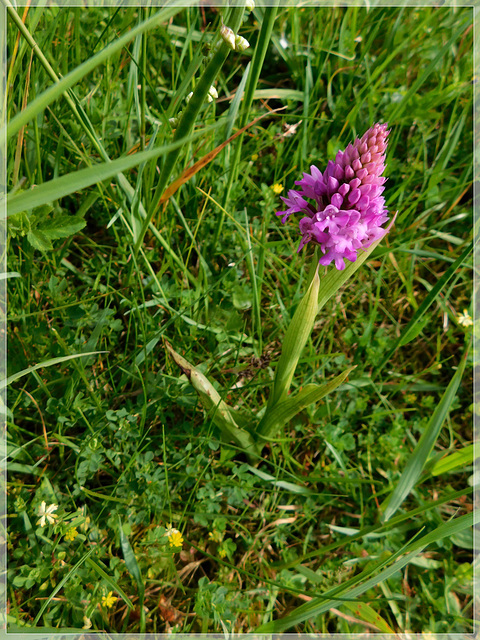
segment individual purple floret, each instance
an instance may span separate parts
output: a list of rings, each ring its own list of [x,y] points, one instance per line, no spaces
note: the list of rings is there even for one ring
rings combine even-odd
[[[288,208],[276,213],[284,224],[292,213],[300,213],[304,215],[299,224],[302,237],[298,252],[309,242],[319,244],[324,255],[320,258],[320,264],[327,265],[334,261],[337,269],[341,270],[345,268],[345,258],[353,262],[357,259],[357,250],[367,248],[387,232],[382,226],[388,219],[388,212],[385,208],[385,200],[382,195],[386,178],[381,175],[385,168],[385,154],[389,132],[386,124],[376,124],[365,133],[361,139],[357,139],[344,150],[338,152],[334,161],[329,161],[323,174],[314,164],[310,168],[311,173],[304,173],[303,178],[295,183],[300,186],[301,190],[289,190],[287,197],[281,197]]]

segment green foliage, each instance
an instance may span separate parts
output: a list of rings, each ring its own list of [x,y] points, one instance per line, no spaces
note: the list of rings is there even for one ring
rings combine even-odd
[[[258,628],[329,634],[378,632],[472,633],[472,484],[472,354],[465,352],[465,372],[455,394],[446,391],[459,370],[472,328],[461,324],[458,314],[472,311],[472,11],[462,7],[281,7],[244,13],[239,31],[253,46],[211,68],[220,21],[229,22],[227,11],[216,7],[30,7],[8,23],[7,184],[13,214],[8,217],[7,269],[8,309],[7,436],[8,472],[8,619],[10,631],[138,633],[254,632]],[[226,448],[216,403],[206,415],[194,386],[165,351],[166,340],[218,394],[227,424],[250,434],[267,404],[288,326],[307,289],[314,256],[297,252],[297,222],[280,223],[278,184],[287,192],[313,162],[323,169],[329,158],[378,120],[390,122],[386,195],[389,211],[399,213],[391,231],[347,282],[334,268],[318,273],[336,294],[324,299],[298,360],[282,412],[284,425],[271,435],[260,460],[246,460],[241,441]],[[170,183],[257,116],[267,114],[158,205],[160,177]],[[381,507],[401,484],[408,488],[385,523]],[[204,102],[201,79],[214,77],[219,100]],[[335,381],[340,384],[316,404],[300,402]],[[174,141],[175,120],[195,115],[181,126],[192,132]],[[38,526],[43,501],[55,519]],[[172,527],[184,539],[181,548],[169,544]],[[185,97],[192,91],[200,102],[187,111]],[[414,462],[417,473],[403,480]]]
[[[62,238],[67,238],[76,234],[86,226],[86,221],[80,216],[73,216],[62,214],[61,210],[54,211],[53,207],[49,205],[43,205],[30,212],[21,212],[11,216],[8,222],[8,233],[13,238],[26,236],[27,240],[33,248],[45,253],[53,250],[53,246],[52,241]]]

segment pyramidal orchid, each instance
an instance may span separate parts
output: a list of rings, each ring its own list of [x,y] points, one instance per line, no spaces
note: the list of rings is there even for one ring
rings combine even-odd
[[[323,254],[319,261],[323,265],[328,265],[333,261],[338,270],[345,269],[345,259],[355,262],[358,250],[366,249],[374,242],[382,237],[388,231],[382,226],[389,220],[383,195],[386,178],[381,176],[385,168],[385,156],[388,135],[387,124],[376,123],[359,140],[358,138],[343,151],[338,152],[334,161],[329,161],[323,174],[314,164],[310,168],[310,173],[304,173],[303,178],[295,183],[300,189],[290,189],[287,197],[281,198],[287,206],[286,210],[276,212],[284,224],[292,213],[304,214],[299,223],[301,238],[298,252],[309,242],[319,245]]]
[[[316,245],[319,262],[314,261],[310,266],[306,291],[293,313],[283,338],[280,358],[274,366],[275,375],[266,406],[256,416],[230,406],[221,398],[228,396],[228,389],[221,395],[207,377],[166,344],[168,351],[190,381],[215,425],[219,428],[226,443],[233,442],[237,450],[243,451],[252,465],[261,459],[265,444],[275,439],[297,414],[339,388],[355,368],[351,366],[332,379],[291,390],[297,367],[314,327],[316,318],[326,303],[336,295],[347,280],[355,274],[394,222],[385,227],[389,216],[383,195],[386,178],[381,176],[385,169],[385,155],[388,135],[387,124],[375,124],[362,136],[337,154],[334,161],[329,161],[323,174],[315,165],[297,182],[298,188],[291,189],[283,200],[287,208],[277,213],[285,224],[291,213],[302,214],[299,223],[301,238],[299,252],[309,241]],[[325,265],[333,263],[338,270],[320,277],[319,263]],[[345,259],[351,263],[346,269]]]

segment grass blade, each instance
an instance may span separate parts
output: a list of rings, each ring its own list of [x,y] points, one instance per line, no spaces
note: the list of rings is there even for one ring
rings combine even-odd
[[[474,443],[456,451],[435,463],[431,471],[432,475],[436,476],[457,470],[473,464],[475,458]]]
[[[180,148],[188,139],[181,139],[173,143],[148,150],[130,156],[122,157],[110,162],[105,162],[79,171],[73,172],[42,184],[28,191],[7,198],[7,216],[37,207],[54,201],[60,198],[111,178],[138,165],[168,153],[174,148]],[[203,136],[209,131],[220,125],[216,124],[193,134],[189,136],[188,141]]]
[[[190,167],[189,167],[173,182],[169,186],[164,192],[159,200],[159,204],[163,204],[171,198],[181,186],[187,182],[199,171],[215,159],[216,156],[230,143],[239,136],[266,116],[271,116],[271,113],[282,109],[284,108],[280,108],[259,116],[246,125],[219,145],[214,149],[206,154]]]
[[[128,597],[115,580],[110,576],[95,562],[89,557],[86,559],[86,563],[102,578],[106,581],[109,586],[119,594],[124,602],[125,602],[129,609],[133,609],[134,607],[132,603]]]
[[[391,518],[411,491],[420,476],[439,434],[450,407],[455,397],[463,375],[471,343],[471,339],[465,350],[459,366],[434,412],[425,430],[417,444],[394,491],[383,505],[385,522]]]
[[[262,22],[262,26],[255,49],[252,60],[249,66],[248,77],[243,98],[243,109],[240,118],[240,126],[243,126],[247,121],[260,75],[268,48],[277,12],[278,0],[275,0],[272,6],[266,7]],[[232,186],[237,177],[244,137],[242,133],[236,144],[232,158],[229,164],[229,176],[222,203],[223,209],[227,209]],[[215,246],[222,230],[224,219],[224,213],[222,210],[216,229],[213,244]]]
[[[176,142],[187,137],[190,133],[208,93],[230,52],[229,48],[224,41],[215,53],[202,74],[184,111],[175,133],[174,140]],[[167,155],[162,170],[148,213],[135,246],[135,254],[138,252],[149,224],[156,210],[176,164],[182,145],[175,145]],[[244,6],[232,8],[229,25],[235,33],[241,23],[244,12]]]
[[[396,558],[405,553],[402,557],[376,575],[357,586],[350,587],[362,577],[363,573],[344,584],[327,591],[322,598],[315,598],[310,602],[297,608],[293,613],[279,620],[262,625],[255,630],[256,633],[277,633],[282,632],[298,624],[327,612],[331,608],[343,604],[344,599],[353,600],[378,584],[389,578],[399,571],[418,555],[425,547],[434,542],[461,532],[480,521],[480,513],[475,514],[469,513],[439,526],[438,528],[421,538],[415,540],[406,547],[397,552],[392,558]],[[372,573],[392,559],[387,559],[368,572]],[[342,598],[338,598],[341,594]]]
[[[33,627],[36,627],[43,613],[49,605],[55,596],[63,587],[82,564],[86,563],[90,560],[90,556],[94,551],[96,547],[92,547],[89,551],[80,558],[77,562],[55,587],[47,599],[43,603],[40,609],[33,622]]]
[[[90,352],[70,355],[53,358],[32,366],[13,374],[7,378],[0,380],[0,390],[8,386],[20,378],[34,371],[44,367],[54,366],[54,365],[71,360],[75,358],[86,357],[109,352],[103,351],[93,351],[95,352]]]
[[[459,267],[468,256],[473,249],[473,240],[465,250],[436,283],[417,310],[414,314],[401,336],[397,340],[392,348],[388,352],[375,370],[373,375],[377,376],[383,367],[390,361],[392,356],[398,348],[408,343],[411,338],[415,337],[415,331],[417,330],[418,324],[426,312],[436,299],[439,293],[456,273]]]
[[[7,130],[3,126],[0,130],[0,147],[4,145],[5,141],[14,135],[24,126],[86,75],[113,55],[118,52],[129,42],[138,35],[152,29],[160,23],[167,21],[182,9],[181,3],[172,2],[149,19],[140,24],[76,68],[45,91],[23,110],[14,117],[8,125]],[[15,23],[32,47],[36,44],[32,41],[31,37],[25,26],[16,13],[8,0],[2,0],[3,4],[9,9],[9,15],[14,19]]]
[[[275,565],[275,568],[279,570],[297,567],[303,563],[314,558],[319,557],[346,545],[351,542],[364,538],[370,534],[383,534],[389,529],[402,522],[404,522],[435,508],[441,505],[446,504],[463,496],[469,495],[473,492],[471,486],[465,489],[450,493],[444,497],[432,502],[427,505],[419,507],[406,513],[395,516],[387,522],[366,527],[357,533],[329,544],[317,550],[304,555],[286,563]]]
[[[123,530],[121,522],[119,520],[119,526],[120,542],[126,566],[128,570],[136,582],[138,590],[140,614],[140,632],[144,634],[146,627],[145,613],[144,606],[144,600],[145,588],[140,569],[137,562],[135,555],[128,539]]]

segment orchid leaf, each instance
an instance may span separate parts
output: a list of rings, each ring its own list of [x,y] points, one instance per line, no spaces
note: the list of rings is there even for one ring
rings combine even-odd
[[[165,346],[175,362],[181,369],[192,385],[197,393],[202,404],[206,410],[211,416],[214,423],[220,430],[224,438],[228,441],[234,441],[240,448],[246,452],[252,453],[255,447],[255,443],[251,435],[245,430],[240,428],[233,417],[229,407],[222,399],[219,393],[207,378],[196,368],[176,352],[170,344],[166,341]]]
[[[272,409],[267,411],[263,419],[259,425],[258,432],[265,438],[271,437],[290,420],[307,406],[316,402],[335,390],[345,380],[349,374],[356,367],[350,367],[345,371],[329,381],[321,385],[315,384],[310,384],[293,397],[290,397],[286,400],[275,405]]]
[[[320,282],[317,269],[307,291],[297,308],[287,330],[283,344],[281,356],[277,366],[273,389],[269,401],[269,407],[273,407],[286,397],[297,365],[304,348],[310,336],[317,313],[318,298]]]
[[[360,252],[355,262],[350,263],[342,270],[332,269],[320,280],[317,270],[304,297],[300,303],[288,328],[283,344],[281,356],[277,366],[273,389],[269,402],[269,408],[284,400],[287,395],[298,362],[310,335],[317,314],[331,297],[335,295],[340,288],[360,267],[382,240],[384,236],[371,245],[367,250]],[[386,231],[387,234],[396,220],[396,213]]]

